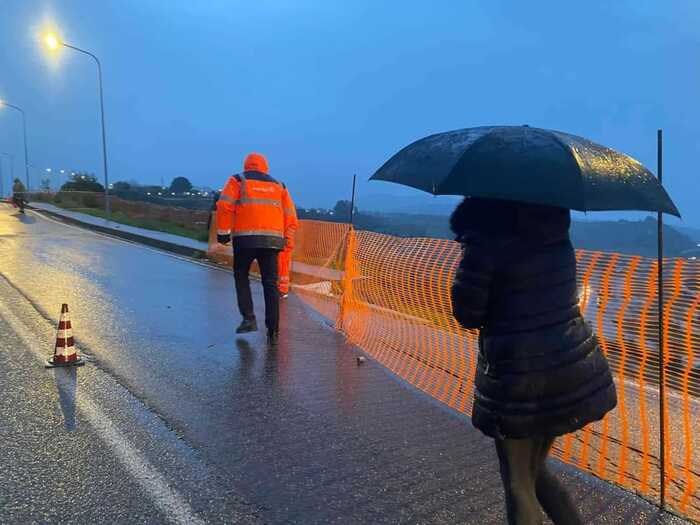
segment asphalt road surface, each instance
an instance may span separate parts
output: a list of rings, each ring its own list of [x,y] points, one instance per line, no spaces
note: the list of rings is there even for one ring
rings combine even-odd
[[[477,523],[481,525],[505,523],[502,493],[492,443],[471,427],[468,420],[451,412],[396,379],[370,360],[358,367],[354,357],[361,354],[293,297],[283,304],[280,347],[267,349],[262,332],[244,337],[234,336],[237,323],[232,277],[227,271],[67,225],[29,211],[24,217],[5,204],[0,207],[0,415],[0,523]],[[680,519],[662,514],[636,496],[553,462],[574,494],[587,523],[683,523]],[[77,345],[89,363],[78,369],[44,369],[43,362],[52,352],[60,306],[69,303]],[[256,307],[262,321],[262,290],[254,283]]]

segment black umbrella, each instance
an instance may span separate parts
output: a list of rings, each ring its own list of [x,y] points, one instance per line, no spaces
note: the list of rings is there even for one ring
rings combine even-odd
[[[557,206],[583,211],[622,210],[638,210],[662,212],[680,216],[677,208],[654,175],[639,162],[630,157],[580,137],[556,131],[522,126],[498,126],[469,128],[432,135],[419,140],[404,148],[387,161],[370,179],[399,183],[438,195],[459,195],[510,200]]]
[[[459,195],[500,199],[558,206],[583,211],[622,210],[658,211],[658,327],[659,333],[658,360],[662,363],[665,337],[664,320],[664,301],[663,212],[681,217],[676,207],[658,180],[640,163],[630,157],[580,137],[556,131],[535,128],[502,126],[469,128],[428,136],[404,148],[387,161],[371,178],[406,185],[438,195]],[[659,410],[660,458],[665,458],[665,418],[664,405],[665,369],[662,365],[659,369],[660,406]],[[657,136],[658,172],[661,178],[662,162],[662,133],[660,129]],[[660,482],[661,508],[665,506],[665,483]],[[665,461],[659,461],[660,480],[665,480]]]

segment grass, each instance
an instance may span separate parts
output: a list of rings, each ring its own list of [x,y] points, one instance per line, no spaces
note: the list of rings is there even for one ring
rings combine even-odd
[[[118,223],[141,228],[185,237],[200,241],[207,242],[208,238],[208,232],[201,229],[197,230],[188,228],[165,221],[156,219],[136,218],[130,217],[122,212],[112,211],[110,219]],[[104,210],[92,208],[77,208],[57,205],[73,211],[100,218],[107,218]]]

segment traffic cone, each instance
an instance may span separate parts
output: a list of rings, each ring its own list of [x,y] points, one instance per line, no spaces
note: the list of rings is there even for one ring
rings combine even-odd
[[[46,368],[73,366],[81,366],[85,363],[77,354],[72,333],[72,328],[67,304],[63,304],[59,321],[55,347],[54,354],[46,363]]]

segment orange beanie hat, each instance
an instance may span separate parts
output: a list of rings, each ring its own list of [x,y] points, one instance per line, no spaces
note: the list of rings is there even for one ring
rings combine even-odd
[[[267,174],[269,169],[268,164],[266,158],[262,154],[256,153],[251,153],[245,158],[244,165],[244,171],[255,171]]]

